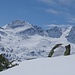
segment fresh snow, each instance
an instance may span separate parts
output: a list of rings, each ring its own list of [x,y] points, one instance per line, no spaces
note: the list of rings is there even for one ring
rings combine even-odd
[[[75,55],[69,55],[71,56],[66,56],[62,57],[64,56],[49,58],[41,58],[25,61],[20,63],[20,65],[7,70],[0,72],[0,75],[75,75],[75,64],[74,66],[75,62]]]

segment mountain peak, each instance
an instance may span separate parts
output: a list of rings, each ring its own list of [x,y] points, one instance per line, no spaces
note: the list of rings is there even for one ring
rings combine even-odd
[[[56,26],[48,30],[45,31],[47,32],[49,37],[58,38],[62,35],[62,32],[60,28]]]
[[[14,28],[26,26],[32,26],[32,25],[25,21],[21,20],[15,20],[10,23],[4,26],[3,28],[7,29],[10,28],[14,29]]]
[[[28,24],[28,23],[22,20],[16,20],[12,21],[9,25],[23,25]]]

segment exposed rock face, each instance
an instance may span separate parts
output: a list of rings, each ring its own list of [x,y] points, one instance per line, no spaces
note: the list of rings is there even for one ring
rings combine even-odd
[[[49,54],[48,57],[52,57],[53,54],[55,49],[62,45],[63,44],[56,44],[52,49]]]
[[[9,63],[8,59],[6,59],[1,53],[0,58],[0,70],[1,72],[4,68],[5,69],[9,68],[10,62]]]
[[[66,55],[64,56],[69,55],[70,55],[71,48],[70,44],[66,46],[61,46],[62,44],[56,44],[52,49],[49,54],[48,57],[52,57],[62,55]],[[64,47],[63,50],[60,48],[61,47],[59,46]],[[60,49],[57,49],[58,48]]]
[[[66,57],[66,55],[70,55],[71,48],[70,44],[66,46],[65,45],[66,50],[64,54]]]

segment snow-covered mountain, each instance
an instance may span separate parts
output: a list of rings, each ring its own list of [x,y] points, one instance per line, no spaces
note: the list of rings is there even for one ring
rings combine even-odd
[[[48,30],[47,31],[49,37],[58,38],[62,35],[62,31],[59,27],[55,26],[55,27]]]
[[[70,31],[68,36],[66,37],[69,42],[74,43],[75,43],[75,27],[74,25],[71,29],[71,31]]]
[[[9,60],[14,60],[12,59],[20,61],[27,59],[30,59],[42,57],[47,57],[50,51],[56,44],[60,44],[61,42],[62,46],[56,49],[54,55],[52,56],[58,56],[63,55],[64,50],[62,50],[66,48],[64,47],[69,44],[71,45],[71,54],[75,54],[75,41],[73,35],[74,37],[75,28],[71,26],[70,26],[66,28],[62,28],[57,26],[58,27],[54,27],[47,30],[44,30],[43,28],[36,26],[32,25],[27,22],[19,20],[14,20],[16,21],[13,21],[10,23],[6,25],[1,28],[0,29],[0,53],[4,54]]]

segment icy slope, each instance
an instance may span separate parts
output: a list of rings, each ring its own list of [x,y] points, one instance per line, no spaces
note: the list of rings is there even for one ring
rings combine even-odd
[[[20,62],[20,65],[16,67],[9,69],[5,71],[0,72],[0,75],[75,75],[75,64],[74,66],[75,62],[75,55],[71,55],[71,56],[60,57],[50,58],[43,58],[31,60],[22,62],[21,64]]]

